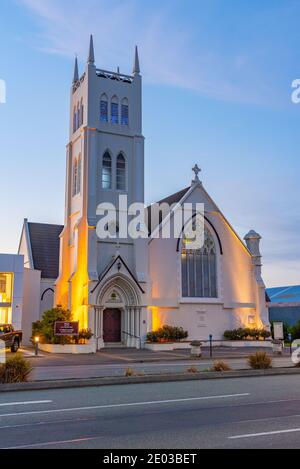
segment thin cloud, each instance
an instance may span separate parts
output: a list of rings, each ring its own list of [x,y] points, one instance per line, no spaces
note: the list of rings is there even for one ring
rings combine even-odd
[[[39,45],[45,52],[73,56],[76,52],[83,61],[87,52],[87,43],[90,32],[94,33],[98,67],[120,67],[129,72],[132,59],[132,49],[137,42],[140,47],[143,72],[146,82],[157,85],[164,85],[187,89],[208,97],[222,100],[256,104],[269,104],[274,101],[274,92],[268,81],[264,82],[256,63],[257,57],[249,47],[225,53],[223,48],[214,47],[209,34],[201,24],[201,17],[196,31],[188,21],[181,21],[176,15],[177,1],[162,1],[151,6],[135,0],[113,0],[109,2],[102,0],[89,0],[84,2],[73,0],[71,7],[69,2],[54,0],[19,0],[19,4],[31,11],[38,20],[41,31]]]

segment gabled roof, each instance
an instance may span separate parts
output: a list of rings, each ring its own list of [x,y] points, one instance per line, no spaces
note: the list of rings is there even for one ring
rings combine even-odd
[[[122,263],[129,274],[130,276],[143,294],[145,293],[140,284],[133,273],[132,272],[127,265],[121,255],[118,255],[118,256],[112,259],[99,277],[99,279],[96,285],[91,292],[92,293],[94,292],[105,277],[110,271],[113,267],[118,261]]]
[[[271,303],[296,303],[300,302],[300,285],[298,286],[291,286],[271,288],[267,289],[267,293]]]
[[[64,227],[63,225],[59,225],[35,223],[28,223],[29,236],[33,260],[33,266],[35,270],[41,270],[41,278],[56,279],[59,273],[59,258],[60,242],[59,237]]]
[[[171,206],[171,205],[179,203],[184,196],[190,189],[190,187],[188,187],[167,197],[156,203],[161,204],[166,203]],[[147,207],[148,215],[148,225],[149,233],[153,232],[156,227],[157,226],[151,226],[151,207],[153,204]],[[160,219],[160,224],[162,220]],[[161,213],[160,216],[162,216]]]

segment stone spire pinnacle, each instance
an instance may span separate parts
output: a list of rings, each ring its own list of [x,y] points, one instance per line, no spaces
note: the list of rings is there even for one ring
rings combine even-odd
[[[138,48],[136,45],[135,50],[135,55],[134,59],[133,74],[135,75],[139,75],[140,73],[140,66],[139,59]]]
[[[95,61],[94,49],[93,36],[92,34],[90,37],[90,39],[89,54],[87,63],[90,64],[94,65]]]
[[[73,84],[76,84],[79,80],[78,64],[78,60],[76,55],[75,60],[74,73],[73,80]]]

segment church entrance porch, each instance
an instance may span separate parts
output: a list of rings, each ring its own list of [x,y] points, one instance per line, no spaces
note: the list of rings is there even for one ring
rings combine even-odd
[[[140,298],[135,286],[128,278],[119,273],[100,285],[95,292],[94,302],[94,327],[97,351],[107,347],[118,347],[141,348],[142,344],[142,324],[144,324],[142,316],[142,308],[140,305]]]
[[[121,343],[121,311],[118,309],[105,309],[103,313],[103,337],[104,343]]]

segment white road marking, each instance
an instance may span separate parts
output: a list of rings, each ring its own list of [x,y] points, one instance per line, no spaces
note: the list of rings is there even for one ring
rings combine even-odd
[[[210,396],[191,398],[187,398],[168,400],[157,401],[139,402],[135,403],[113,404],[98,406],[81,407],[75,408],[56,409],[36,411],[22,412],[18,413],[4,414],[0,414],[0,418],[2,417],[6,417],[21,416],[39,414],[48,414],[60,412],[71,412],[102,409],[117,408],[127,407],[142,406],[161,404],[177,403],[186,402],[205,400],[218,399],[223,399],[237,397],[243,397],[250,396],[250,393],[244,393],[240,394],[235,394],[214,396]]]
[[[228,437],[228,438],[232,440],[237,439],[251,438],[256,437],[273,435],[290,433],[299,432],[300,432],[300,428],[294,428],[296,429],[291,429],[274,431],[257,433],[240,435]]]
[[[15,406],[24,405],[28,405],[45,404],[54,402],[51,400],[44,400],[42,401],[32,401],[18,402],[4,403],[0,403],[0,407]]]

